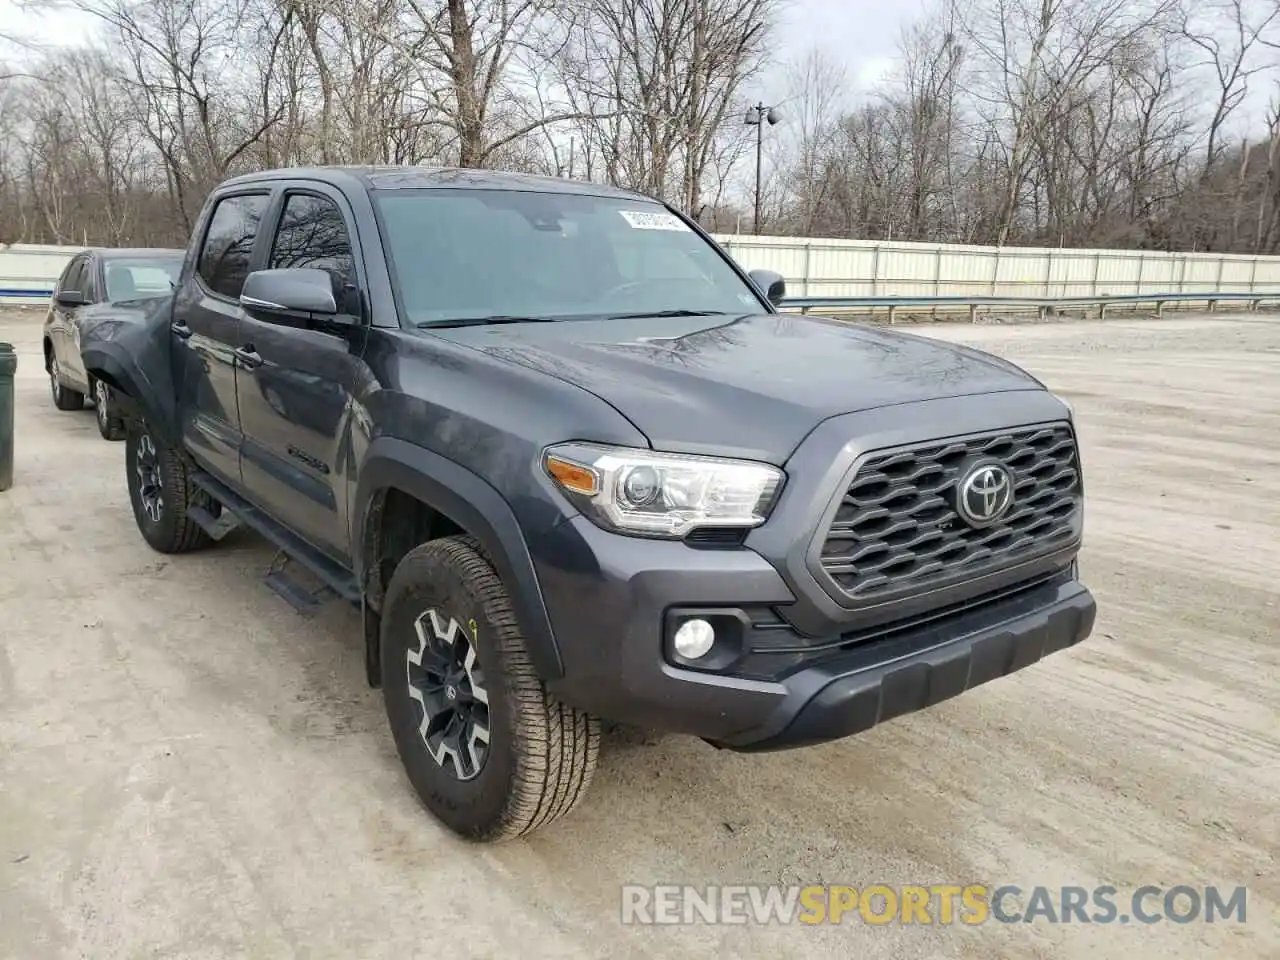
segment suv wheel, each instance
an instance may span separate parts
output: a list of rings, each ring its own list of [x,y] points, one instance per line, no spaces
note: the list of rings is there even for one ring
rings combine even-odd
[[[111,441],[118,441],[125,439],[125,429],[123,421],[120,417],[115,416],[114,407],[109,386],[101,380],[93,380],[92,385],[92,393],[98,427],[101,435],[104,439]]]
[[[65,411],[72,411],[81,410],[84,405],[84,394],[70,389],[62,385],[60,377],[60,367],[56,356],[50,359],[49,372],[52,397],[56,408]]]
[[[187,514],[188,508],[208,499],[189,482],[189,464],[181,454],[156,440],[145,424],[136,431],[130,433],[126,440],[126,465],[128,492],[138,528],[149,546],[163,553],[177,553],[190,551],[207,545],[212,540]]]
[[[599,742],[599,720],[551,699],[533,667],[505,589],[473,539],[452,536],[420,545],[404,557],[390,581],[382,616],[381,651],[383,697],[392,733],[411,783],[429,810],[454,831],[473,840],[500,841],[523,835],[566,814],[584,796],[595,769]]]

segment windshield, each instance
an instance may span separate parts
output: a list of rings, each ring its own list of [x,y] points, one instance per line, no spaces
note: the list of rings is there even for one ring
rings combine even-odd
[[[495,316],[569,319],[678,311],[738,314],[763,310],[760,300],[712,246],[666,209],[652,202],[565,194],[488,190],[435,190],[375,192],[401,303],[410,323],[417,325]]]
[[[115,258],[108,259],[105,264],[106,295],[108,301],[124,301],[166,296],[171,292],[179,277],[183,258],[181,253],[167,256]]]

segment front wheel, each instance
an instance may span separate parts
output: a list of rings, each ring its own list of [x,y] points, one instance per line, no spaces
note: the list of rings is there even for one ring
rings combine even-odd
[[[163,553],[180,553],[197,549],[211,543],[211,538],[187,515],[188,508],[202,503],[207,499],[190,481],[188,462],[181,453],[156,440],[147,425],[143,424],[127,436],[125,453],[128,491],[136,522],[143,537],[152,548]]]
[[[425,543],[406,554],[389,583],[382,617],[381,658],[384,702],[394,740],[412,785],[430,811],[454,831],[470,839],[492,842],[522,836],[568,813],[585,795],[597,762],[600,721],[553,700],[536,673],[504,587],[472,538],[450,537]]]
[[[117,441],[125,439],[125,427],[122,418],[116,415],[114,404],[109,386],[101,380],[94,380],[92,386],[92,393],[99,432],[104,439],[111,441]]]
[[[66,387],[62,384],[60,366],[56,356],[50,358],[49,373],[52,398],[57,409],[64,411],[77,411],[83,408],[85,399],[84,394]]]

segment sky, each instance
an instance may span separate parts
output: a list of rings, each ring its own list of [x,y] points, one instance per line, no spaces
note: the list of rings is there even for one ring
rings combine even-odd
[[[879,0],[784,0],[772,66],[743,90],[747,100],[776,104],[787,95],[787,86],[783,65],[819,48],[844,69],[852,97],[873,87],[892,65],[901,29],[917,18],[928,0],[899,0],[890,4]],[[71,12],[43,16],[19,9],[19,0],[0,0],[0,34],[16,35],[44,43],[75,43],[87,38],[95,31],[96,21],[88,15]],[[1233,132],[1253,129],[1264,121],[1267,100],[1272,90],[1270,83],[1255,83],[1232,123]],[[0,42],[0,58],[9,51]]]
[[[922,6],[922,0],[903,0],[890,4],[872,0],[787,0],[779,26],[775,59],[779,63],[798,58],[815,48],[823,48],[831,58],[844,66],[853,86],[864,89],[872,85],[890,64],[901,27],[912,18]],[[94,29],[94,19],[86,15],[70,12],[58,15],[56,31],[53,27],[54,19],[19,9],[18,0],[0,0],[0,34],[16,35],[37,41],[69,43],[84,40]],[[781,69],[775,67],[761,76],[760,80],[744,91],[750,98],[774,102],[781,98]]]

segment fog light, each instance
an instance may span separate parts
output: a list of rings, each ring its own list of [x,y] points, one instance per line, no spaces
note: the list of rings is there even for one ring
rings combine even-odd
[[[691,619],[682,624],[674,634],[673,643],[676,652],[685,659],[694,660],[703,656],[710,651],[715,641],[715,631],[710,623],[702,619]]]

